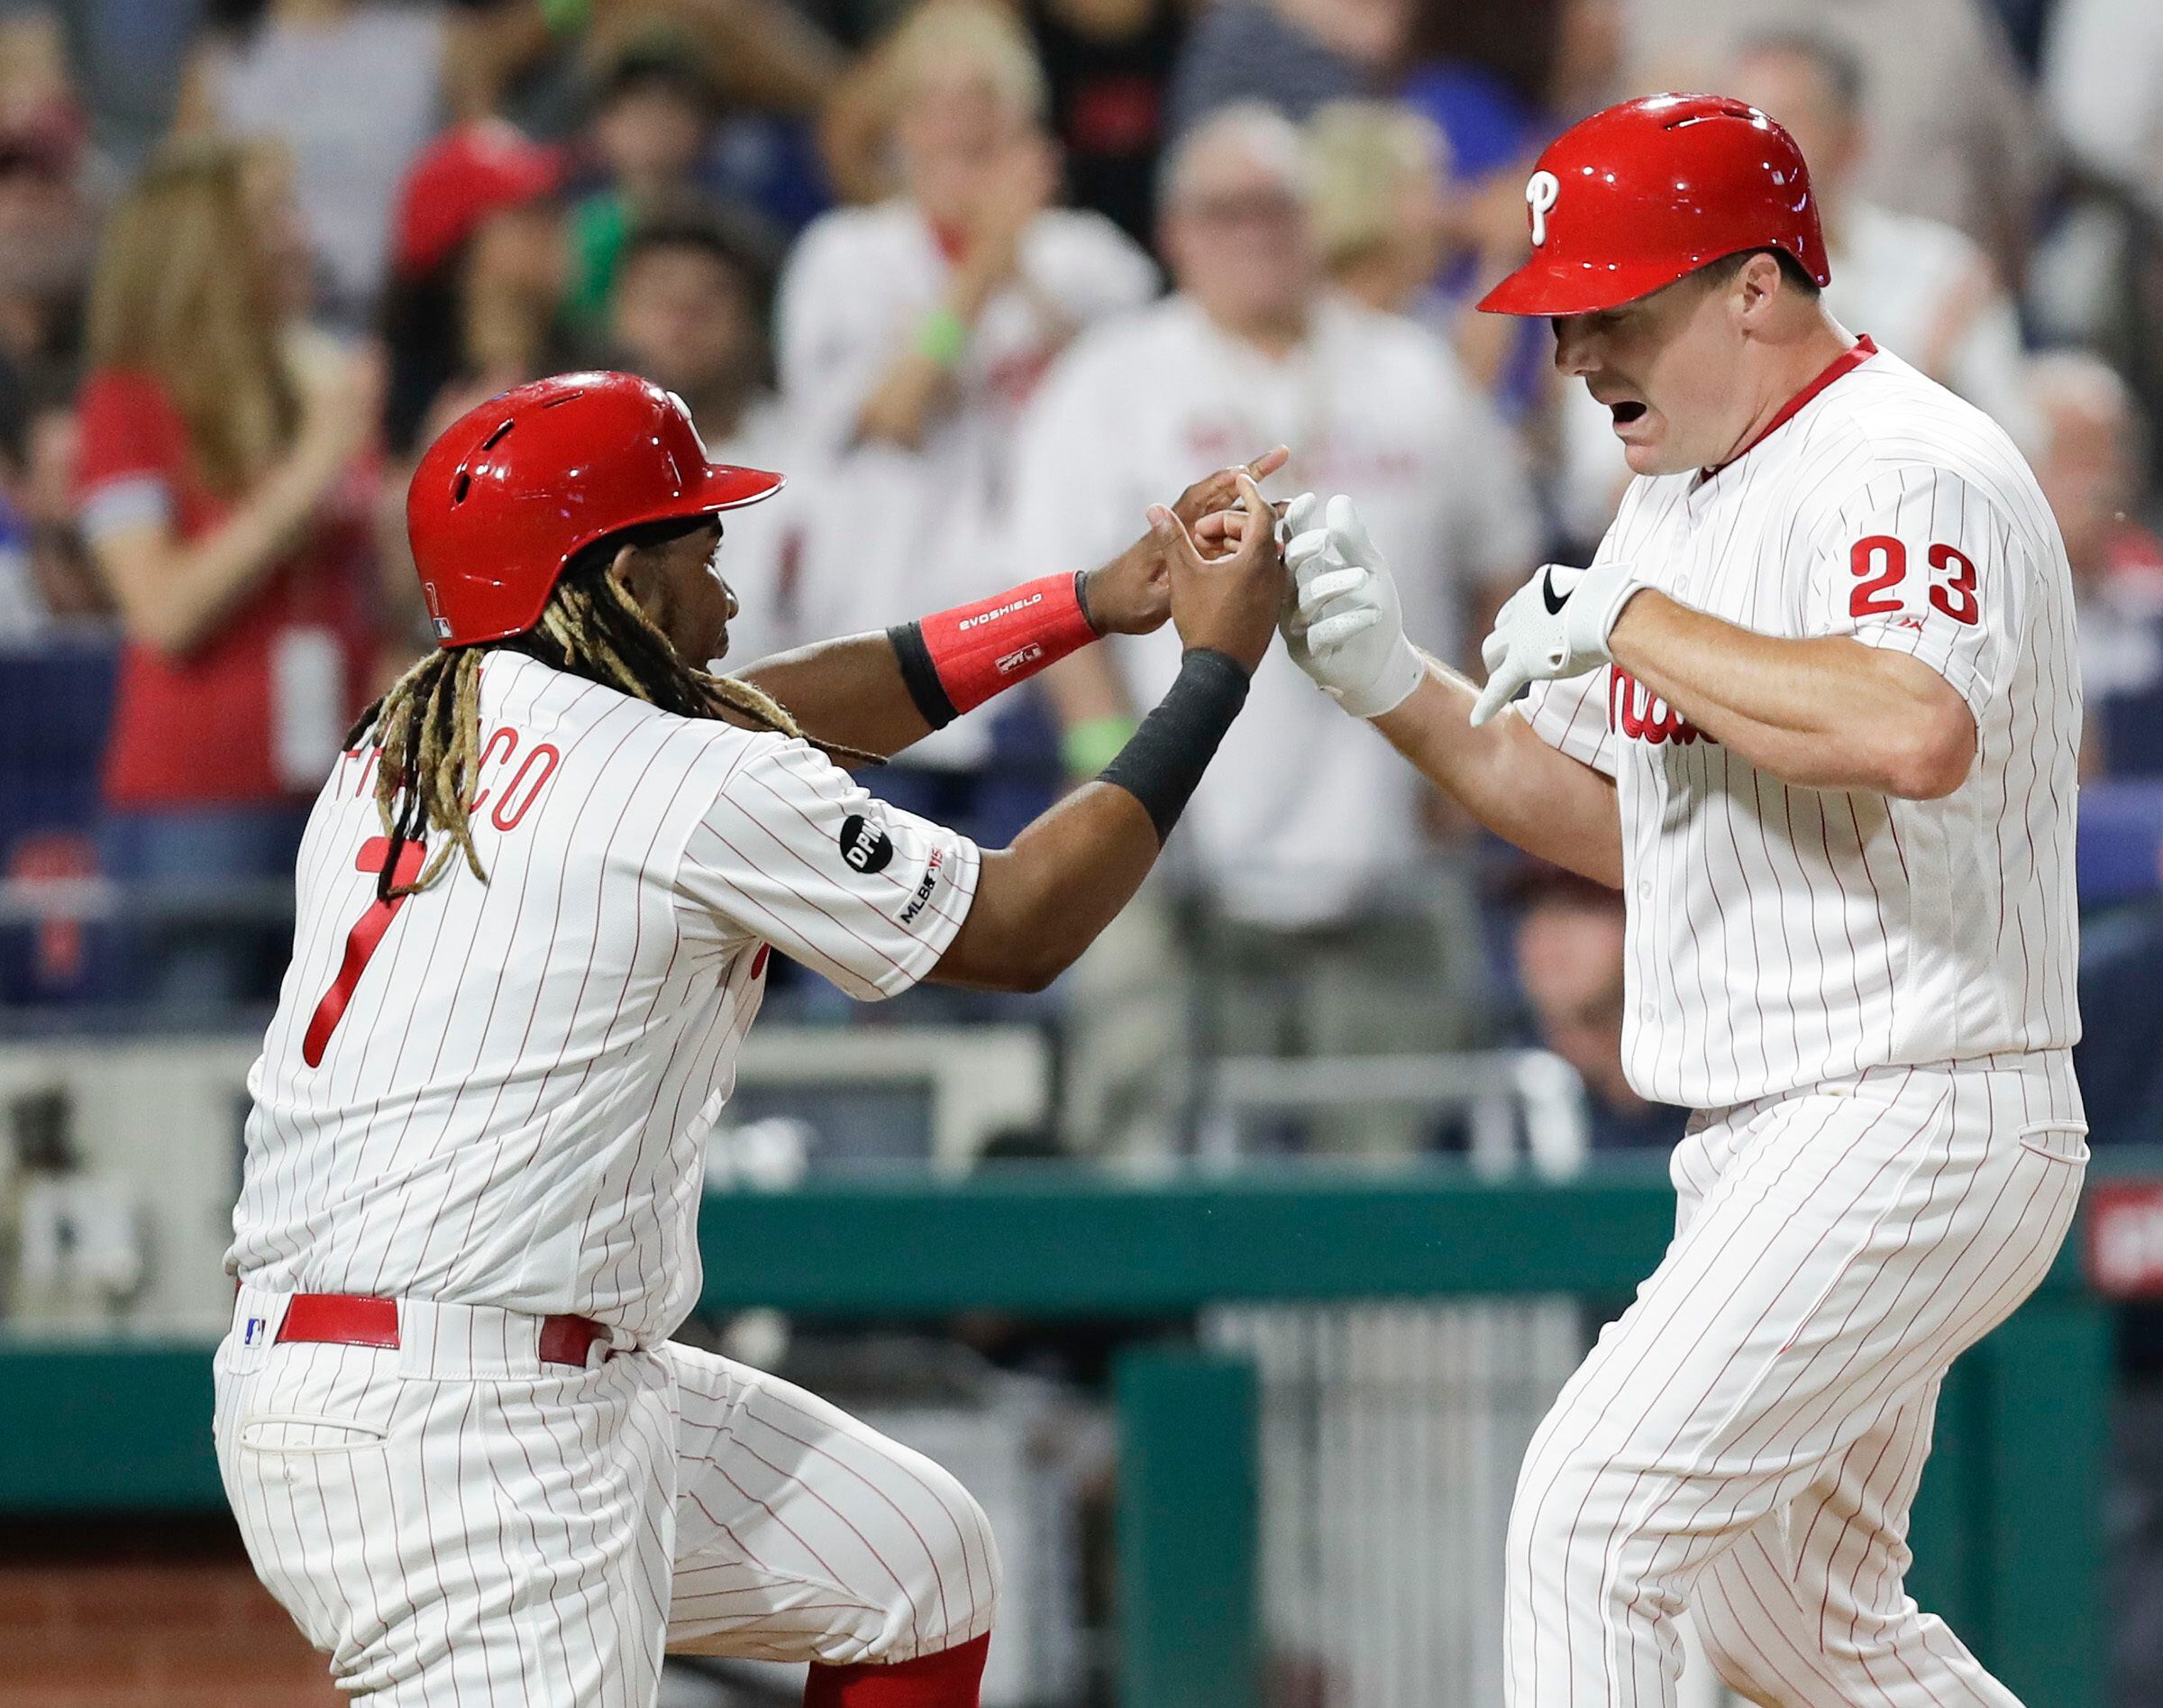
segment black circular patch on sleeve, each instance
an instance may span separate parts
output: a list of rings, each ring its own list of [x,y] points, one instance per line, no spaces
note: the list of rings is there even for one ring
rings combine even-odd
[[[868,874],[881,872],[890,863],[894,853],[893,844],[886,833],[871,825],[862,815],[852,814],[844,819],[839,833],[838,845],[844,862],[854,871]]]

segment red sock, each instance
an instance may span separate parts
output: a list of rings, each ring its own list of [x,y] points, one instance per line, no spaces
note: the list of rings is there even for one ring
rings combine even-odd
[[[805,1708],[978,1708],[980,1683],[987,1659],[990,1637],[988,1633],[957,1647],[895,1665],[811,1666],[804,1700]]]

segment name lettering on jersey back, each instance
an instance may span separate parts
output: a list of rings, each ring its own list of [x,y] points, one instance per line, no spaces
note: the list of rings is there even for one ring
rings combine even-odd
[[[1714,739],[1695,726],[1618,666],[1611,670],[1609,699],[1609,727],[1627,738],[1656,744],[1671,742],[1678,745],[1693,744],[1702,740],[1717,745]]]
[[[561,751],[552,743],[542,742],[525,746],[522,754],[520,734],[507,725],[488,733],[473,772],[482,781],[469,806],[469,814],[478,819],[493,796],[497,802],[486,817],[499,832],[514,830],[527,814],[561,764]],[[359,759],[353,789],[355,799],[376,790],[383,749],[378,745],[345,757]]]

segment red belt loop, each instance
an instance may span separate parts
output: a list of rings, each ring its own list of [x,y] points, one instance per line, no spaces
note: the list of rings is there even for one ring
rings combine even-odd
[[[276,1341],[350,1345],[395,1349],[400,1346],[397,1302],[394,1299],[345,1294],[296,1294],[289,1299]],[[588,1318],[557,1314],[541,1320],[537,1355],[543,1362],[585,1368],[593,1345],[607,1337],[607,1329]]]

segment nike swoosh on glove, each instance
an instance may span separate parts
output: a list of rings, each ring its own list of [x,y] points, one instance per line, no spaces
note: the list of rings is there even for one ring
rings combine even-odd
[[[1607,640],[1628,598],[1644,587],[1629,563],[1611,562],[1584,569],[1545,564],[1503,605],[1481,652],[1490,676],[1470,715],[1473,726],[1484,726],[1530,682],[1581,675],[1610,662]]]
[[[1335,495],[1325,505],[1309,492],[1292,500],[1285,515],[1286,562],[1292,578],[1280,626],[1290,655],[1314,681],[1354,716],[1370,719],[1393,709],[1408,699],[1426,675],[1427,662],[1404,634],[1401,601],[1392,579],[1349,497]]]

